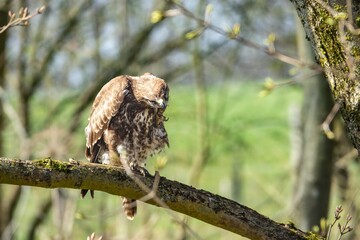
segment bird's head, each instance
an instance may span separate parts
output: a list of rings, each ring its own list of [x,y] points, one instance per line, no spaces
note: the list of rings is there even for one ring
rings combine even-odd
[[[167,106],[169,98],[169,89],[166,83],[163,79],[158,78],[150,73],[146,73],[141,76],[137,77],[132,77],[135,79],[134,90],[133,88],[135,98],[141,102],[152,108],[165,110]]]

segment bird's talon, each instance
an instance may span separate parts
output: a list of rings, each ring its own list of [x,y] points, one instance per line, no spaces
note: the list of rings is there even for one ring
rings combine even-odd
[[[76,165],[80,165],[79,161],[72,159],[74,158],[70,158],[68,159],[70,163],[71,164]]]
[[[142,174],[140,175],[145,176],[149,175],[149,172],[143,167],[142,167],[135,163],[131,164],[130,165],[130,170],[135,173]]]
[[[150,175],[151,174],[147,171],[148,170],[143,167],[140,167],[139,169],[141,174],[145,177],[146,176]]]

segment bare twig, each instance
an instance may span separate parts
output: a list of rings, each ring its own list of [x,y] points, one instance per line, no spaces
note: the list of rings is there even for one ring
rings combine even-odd
[[[231,31],[227,31],[215,25],[204,19],[197,16],[189,10],[182,5],[176,1],[170,0],[180,11],[183,15],[188,17],[194,20],[205,29],[209,29],[226,37],[234,40],[250,48],[262,51],[262,52],[279,60],[286,63],[299,67],[307,67],[313,70],[322,71],[321,67],[317,64],[304,62],[295,58],[289,56],[281,53],[275,49],[273,45],[266,46],[262,45],[240,36],[240,31],[237,32],[232,30]],[[235,24],[234,28],[237,29]]]
[[[353,229],[353,228],[349,226],[349,222],[351,221],[352,217],[349,215],[348,215],[344,226],[341,226],[340,222],[338,225],[339,231],[339,235],[338,240],[339,240],[343,237],[342,236],[352,231]]]
[[[336,102],[333,107],[329,114],[328,115],[325,120],[321,125],[321,127],[324,132],[329,139],[333,139],[335,136],[335,135],[331,129],[330,130],[330,125],[332,122],[334,118],[338,112],[340,108],[340,104]]]
[[[41,7],[36,9],[37,10],[33,13],[31,15],[28,9],[29,8],[21,8],[17,14],[11,11],[8,12],[9,19],[8,23],[4,26],[0,27],[0,34],[4,32],[11,27],[18,26],[28,26],[29,24],[29,20],[35,16],[43,13],[45,9],[45,5]]]
[[[349,226],[349,224],[352,218],[350,215],[347,216],[345,224],[342,226],[339,222],[339,221],[341,218],[341,214],[343,211],[343,209],[341,205],[337,206],[335,211],[334,214],[334,220],[329,226],[326,238],[328,240],[330,240],[332,230],[336,223],[339,230],[339,235],[337,239],[338,240],[339,240],[346,234],[352,231],[353,229],[353,228]]]
[[[341,205],[340,205],[338,206],[337,206],[335,211],[334,214],[334,220],[329,226],[329,227],[327,234],[327,238],[325,239],[330,239],[331,233],[332,230],[337,221],[341,218],[341,215],[340,214],[343,210]]]

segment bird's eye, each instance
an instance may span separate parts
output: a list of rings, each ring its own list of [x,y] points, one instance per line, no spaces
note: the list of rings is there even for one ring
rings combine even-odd
[[[165,89],[163,89],[162,94],[163,94],[164,100],[168,101],[168,97],[169,99],[167,88]]]

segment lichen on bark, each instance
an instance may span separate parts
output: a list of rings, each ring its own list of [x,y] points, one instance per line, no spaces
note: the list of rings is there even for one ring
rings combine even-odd
[[[290,0],[295,6],[298,14],[302,22],[308,38],[311,42],[313,48],[318,62],[323,68],[331,89],[334,99],[341,105],[340,109],[350,135],[355,147],[360,151],[360,80],[360,58],[359,54],[360,44],[360,36],[350,30],[346,24],[352,24],[349,20],[345,1],[336,0],[332,1],[330,6],[323,0],[321,5],[319,0]],[[353,5],[352,19],[355,19],[353,25],[356,29],[355,23],[360,16],[359,10],[360,6]]]

